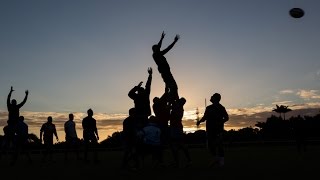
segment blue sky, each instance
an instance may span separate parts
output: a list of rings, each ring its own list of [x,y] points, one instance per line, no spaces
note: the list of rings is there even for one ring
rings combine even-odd
[[[320,2],[316,0],[240,0],[165,0],[161,1],[145,0],[104,0],[70,0],[66,1],[32,0],[27,1],[5,0],[0,2],[0,99],[1,125],[6,123],[6,99],[11,87],[15,90],[11,96],[21,102],[26,88],[30,92],[28,101],[20,111],[34,115],[26,118],[30,119],[47,114],[66,114],[65,120],[69,112],[79,113],[78,122],[89,107],[108,120],[124,118],[129,108],[133,106],[133,102],[127,95],[129,90],[141,81],[145,82],[148,76],[147,68],[152,67],[154,71],[150,97],[161,96],[164,90],[164,84],[152,58],[152,45],[158,42],[163,30],[166,34],[162,47],[169,45],[178,33],[181,38],[175,46],[166,56],[179,88],[179,94],[187,99],[185,110],[192,112],[198,107],[203,111],[205,103],[213,93],[218,92],[223,96],[221,102],[233,116],[245,116],[263,112],[269,112],[278,104],[288,105],[293,109],[320,108],[320,53],[319,49],[320,39]],[[288,12],[293,6],[305,9],[305,16],[299,19],[295,19],[289,16]],[[239,122],[231,119],[230,124]],[[44,116],[41,124],[47,120]],[[242,124],[247,119],[241,119]]]

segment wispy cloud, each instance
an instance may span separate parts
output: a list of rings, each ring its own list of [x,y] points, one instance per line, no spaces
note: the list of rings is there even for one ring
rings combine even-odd
[[[320,102],[311,102],[307,103],[299,104],[294,104],[289,107],[293,107],[291,108],[295,110],[300,109],[320,109]]]
[[[284,90],[280,91],[280,94],[290,94],[294,93],[294,90],[292,90],[286,89],[288,90]]]
[[[260,106],[255,106],[257,107],[247,108],[240,108],[232,109],[228,109],[228,113],[231,115],[242,115],[251,116],[255,114],[263,112],[270,111],[272,110],[272,107]]]
[[[292,103],[292,101],[275,101],[277,102],[272,102],[273,105],[278,105],[276,104],[281,105],[291,105]]]
[[[306,100],[315,99],[320,99],[320,94],[318,92],[320,91],[316,90],[299,90],[296,94],[301,97],[301,98]]]

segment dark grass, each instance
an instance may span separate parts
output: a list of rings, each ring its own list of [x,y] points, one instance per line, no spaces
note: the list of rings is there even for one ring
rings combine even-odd
[[[100,163],[91,162],[87,163],[76,159],[75,155],[70,155],[68,161],[64,161],[64,153],[60,150],[53,155],[54,162],[41,163],[42,154],[33,151],[32,156],[33,162],[29,163],[23,155],[19,157],[18,162],[14,165],[10,165],[10,161],[9,156],[2,156],[0,165],[1,179],[41,179],[63,179],[67,178],[78,179],[95,179],[99,178],[108,179],[148,179],[153,180],[162,179],[191,179],[195,180],[210,179],[255,179],[259,180],[264,179],[318,179],[320,171],[320,144],[315,144],[308,146],[307,151],[302,154],[298,154],[296,146],[290,144],[284,145],[248,144],[249,145],[227,146],[225,154],[225,166],[222,168],[217,168],[209,167],[211,157],[206,148],[200,147],[189,148],[193,162],[190,167],[182,167],[176,168],[168,166],[172,161],[172,157],[169,150],[165,150],[165,167],[152,168],[151,158],[146,159],[143,167],[137,171],[121,169],[122,150],[100,150],[99,155]]]

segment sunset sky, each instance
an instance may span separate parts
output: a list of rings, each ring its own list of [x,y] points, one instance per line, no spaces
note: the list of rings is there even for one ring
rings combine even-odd
[[[320,106],[320,0],[314,0],[163,0],[159,1],[149,0],[53,0],[2,0],[0,4],[0,68],[0,135],[7,119],[6,99],[11,87],[15,90],[11,96],[20,103],[24,98],[25,90],[29,90],[29,99],[21,111],[30,127],[30,131],[38,135],[41,124],[46,121],[47,116],[51,116],[61,132],[62,123],[66,121],[69,113],[75,113],[79,136],[81,135],[81,120],[86,114],[87,109],[92,108],[104,138],[110,133],[121,129],[121,123],[134,103],[127,95],[130,89],[142,81],[144,86],[148,76],[147,67],[153,67],[153,77],[150,98],[161,96],[164,91],[164,84],[153,60],[151,47],[159,41],[162,31],[166,33],[163,43],[163,48],[167,47],[178,33],[181,38],[166,56],[179,88],[179,94],[187,99],[185,119],[194,119],[197,106],[203,114],[206,99],[207,106],[212,93],[219,92],[222,96],[221,102],[232,117],[226,126],[230,128],[253,125],[257,121],[263,121],[269,116],[276,104],[287,105],[297,112],[313,114],[319,112]],[[288,11],[295,6],[305,10],[305,16],[299,19],[290,18]],[[186,128],[194,128],[194,122],[190,121]],[[60,131],[60,139],[65,139]]]

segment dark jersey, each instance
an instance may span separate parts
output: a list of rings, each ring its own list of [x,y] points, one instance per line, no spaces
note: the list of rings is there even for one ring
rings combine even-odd
[[[170,71],[170,67],[165,57],[160,53],[155,53],[152,55],[155,62],[157,64],[159,73],[169,73]]]
[[[206,127],[207,131],[211,131],[219,133],[219,132],[223,132],[224,128],[224,124],[229,118],[228,114],[225,108],[225,107],[218,103],[216,104],[212,104],[206,107],[206,109],[204,115],[202,119],[205,119],[206,121]]]

